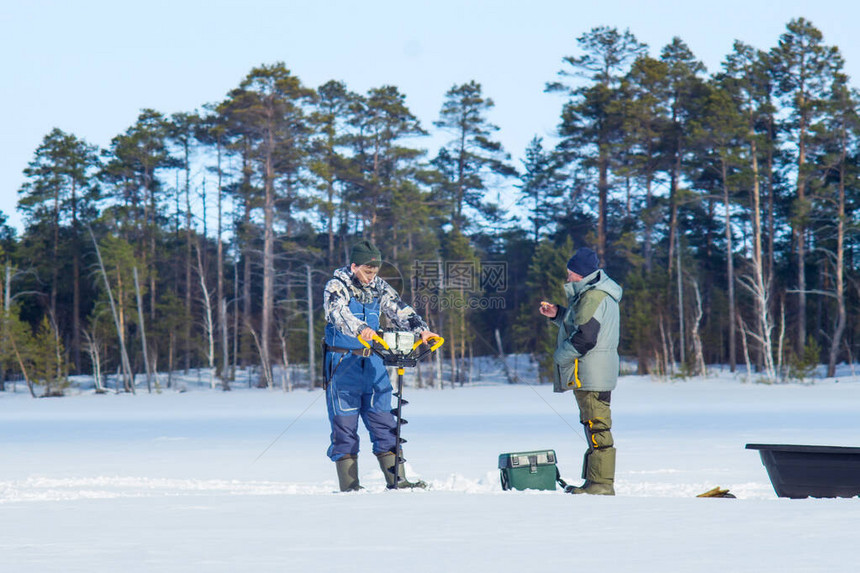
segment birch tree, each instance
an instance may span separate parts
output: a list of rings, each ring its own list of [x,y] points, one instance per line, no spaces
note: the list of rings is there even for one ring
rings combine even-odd
[[[753,298],[755,315],[753,338],[758,342],[760,350],[760,360],[767,382],[776,381],[777,372],[774,363],[774,353],[772,335],[774,324],[771,308],[771,274],[768,269],[763,252],[763,237],[765,233],[762,218],[761,182],[763,177],[770,178],[769,169],[763,174],[759,170],[760,142],[767,146],[769,133],[759,133],[760,125],[769,125],[770,99],[766,65],[766,54],[740,42],[735,42],[733,51],[726,59],[723,65],[723,73],[716,78],[722,88],[732,96],[745,124],[743,139],[748,147],[750,198],[749,210],[752,227],[752,257],[749,267],[749,272],[741,275],[740,283]],[[773,202],[773,187],[770,183],[770,201]]]

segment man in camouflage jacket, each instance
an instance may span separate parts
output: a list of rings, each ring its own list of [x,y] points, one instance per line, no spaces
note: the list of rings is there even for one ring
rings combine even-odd
[[[437,335],[429,331],[427,324],[410,306],[403,302],[395,290],[377,275],[381,262],[381,252],[368,241],[361,241],[352,248],[349,266],[337,269],[325,287],[324,304],[326,321],[325,338],[324,373],[328,411],[332,432],[328,456],[335,462],[341,491],[352,491],[360,489],[357,470],[357,458],[359,450],[358,421],[360,416],[370,435],[375,454],[389,486],[396,482],[398,487],[425,487],[424,482],[407,482],[403,466],[399,465],[399,480],[391,472],[397,453],[395,416],[391,413],[392,386],[382,359],[368,350],[358,339],[369,342],[380,327],[380,316],[384,314],[399,330],[411,332],[425,342]]]

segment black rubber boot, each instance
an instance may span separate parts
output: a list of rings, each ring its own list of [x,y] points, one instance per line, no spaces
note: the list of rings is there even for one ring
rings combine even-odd
[[[356,491],[363,489],[359,484],[357,469],[357,458],[353,456],[346,456],[335,461],[340,490],[341,492]]]
[[[391,488],[394,484],[394,479],[393,468],[395,464],[395,455],[391,452],[386,452],[377,455],[380,467],[385,477],[387,487]],[[398,469],[399,478],[396,487],[399,489],[411,489],[418,488],[423,489],[427,487],[426,482],[420,480],[413,482],[407,481],[405,477],[405,470],[402,462]]]

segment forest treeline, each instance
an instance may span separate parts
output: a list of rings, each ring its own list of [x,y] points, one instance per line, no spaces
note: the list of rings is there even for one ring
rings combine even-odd
[[[710,363],[750,369],[758,381],[771,382],[807,376],[812,366],[824,362],[830,376],[841,361],[853,362],[857,353],[860,286],[856,259],[860,162],[859,95],[849,82],[841,55],[807,19],[789,21],[777,45],[764,50],[737,41],[718,69],[709,73],[680,37],[653,53],[630,32],[604,26],[584,32],[545,89],[559,95],[558,135],[551,145],[536,135],[520,158],[509,157],[489,116],[494,102],[476,80],[454,86],[441,97],[440,113],[431,126],[420,124],[397,86],[385,85],[357,94],[339,80],[308,87],[282,63],[257,66],[223,100],[170,116],[145,108],[134,123],[103,150],[62,129],[51,130],[35,150],[17,198],[26,225],[20,236],[2,220],[3,319],[0,323],[0,381],[22,378],[50,394],[61,393],[70,373],[93,374],[100,389],[107,373],[116,373],[122,390],[134,391],[134,375],[145,376],[147,388],[165,384],[165,373],[200,367],[227,390],[238,367],[255,367],[260,386],[277,386],[276,366],[301,364],[315,373],[323,324],[321,293],[333,269],[346,263],[350,244],[364,237],[379,245],[387,260],[381,272],[447,341],[443,349],[445,383],[467,381],[472,356],[529,352],[548,374],[555,336],[537,310],[540,300],[562,301],[565,261],[579,245],[595,248],[606,271],[623,286],[621,353],[635,360],[640,372],[681,375],[703,373]],[[430,133],[443,142],[431,155],[421,144]]]

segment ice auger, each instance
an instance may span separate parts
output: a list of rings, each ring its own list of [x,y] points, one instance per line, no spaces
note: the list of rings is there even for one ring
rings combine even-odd
[[[403,397],[403,377],[406,367],[415,367],[421,359],[440,348],[444,343],[444,339],[440,337],[434,337],[430,339],[433,343],[420,352],[415,353],[425,343],[420,339],[416,341],[414,333],[407,331],[384,331],[382,338],[375,332],[371,341],[377,344],[370,344],[362,338],[358,337],[359,342],[383,359],[384,366],[391,366],[397,368],[397,388],[393,395],[397,398],[397,405],[390,411],[396,417],[395,440],[396,448],[394,465],[388,469],[393,472],[394,479],[392,484],[387,487],[395,490],[400,479],[400,467],[405,460],[402,456],[401,444],[407,441],[401,438],[401,427],[408,422],[402,418],[402,407],[408,403]]]

